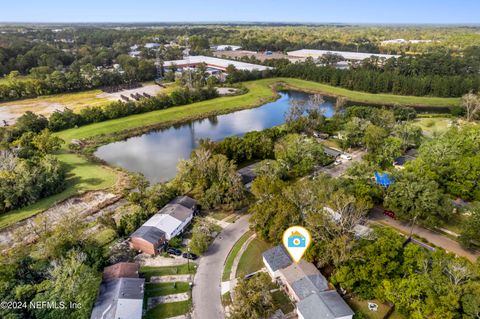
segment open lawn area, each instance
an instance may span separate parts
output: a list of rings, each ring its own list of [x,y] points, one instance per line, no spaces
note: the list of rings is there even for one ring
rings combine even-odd
[[[358,297],[354,297],[348,300],[349,304],[355,312],[361,312],[365,315],[370,319],[384,319],[390,309],[389,306],[382,303],[378,300],[368,300],[370,301],[362,300]],[[372,302],[378,304],[378,310],[375,312],[368,309],[368,302]],[[404,318],[398,316],[395,318]],[[390,315],[389,318],[393,318]]]
[[[156,296],[164,296],[173,294],[184,293],[190,291],[189,282],[165,282],[163,283],[146,283],[145,290],[145,298],[148,298]]]
[[[425,135],[429,136],[433,136],[445,133],[449,128],[449,124],[452,120],[452,118],[444,117],[422,117],[414,120],[415,124],[421,128]]]
[[[231,269],[233,264],[234,260],[242,246],[246,241],[248,238],[252,236],[253,232],[251,231],[247,231],[234,245],[229,253],[225,262],[223,274],[222,279],[224,281],[228,281],[230,278]]]
[[[245,251],[241,257],[237,268],[236,277],[249,274],[257,271],[264,267],[263,262],[262,256],[263,252],[264,252],[272,247],[271,244],[257,238],[254,238],[250,243]]]
[[[191,298],[190,300],[179,302],[160,304],[156,306],[149,310],[143,318],[146,319],[161,319],[173,317],[182,315],[188,313],[190,310],[192,305]]]
[[[281,78],[277,80],[284,81],[289,88],[292,88],[322,93],[333,96],[341,96],[346,97],[350,102],[368,103],[380,105],[393,105],[397,104],[407,106],[419,106],[442,107],[447,107],[460,105],[461,98],[422,97],[397,95],[389,94],[375,94],[350,90],[342,88],[314,82],[297,79],[285,78]]]
[[[0,216],[0,230],[17,222],[35,215],[52,206],[56,203],[60,202],[70,197],[87,191],[105,189],[114,186],[117,180],[117,174],[114,170],[107,167],[90,162],[78,155],[69,153],[61,153],[56,156],[67,165],[68,174],[66,183],[67,183],[66,189],[62,192],[45,198],[31,205],[7,213]]]
[[[191,262],[189,266],[187,262],[185,264],[174,266],[156,267],[146,266],[142,266],[139,271],[143,274],[146,281],[150,281],[151,276],[163,276],[174,275],[195,274],[195,265]]]

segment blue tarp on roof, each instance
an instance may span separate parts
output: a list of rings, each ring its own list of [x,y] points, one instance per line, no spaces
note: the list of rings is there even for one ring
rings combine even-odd
[[[375,179],[377,184],[383,186],[383,187],[387,187],[394,183],[393,182],[393,181],[388,174],[389,173],[384,173],[382,174],[378,172],[375,172]]]

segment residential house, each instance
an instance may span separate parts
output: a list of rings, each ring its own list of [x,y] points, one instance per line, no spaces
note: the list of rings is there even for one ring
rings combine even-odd
[[[286,251],[282,244],[267,251],[263,254],[263,261],[266,268],[272,279],[280,283],[284,288],[292,300],[294,300],[297,306],[297,314],[299,319],[352,319],[354,313],[335,289],[331,289],[326,278],[321,273],[313,264],[302,260],[298,264],[294,263]]]
[[[166,205],[156,214],[148,220],[130,236],[130,241],[132,248],[139,250],[145,253],[154,255],[160,250],[165,243],[183,232],[190,223],[197,212],[197,205],[195,200],[187,196],[181,196],[174,199]]]
[[[145,280],[139,277],[138,270],[139,266],[131,263],[120,263],[115,265],[105,268],[97,299],[92,310],[91,319],[141,319],[143,311],[144,288]]]

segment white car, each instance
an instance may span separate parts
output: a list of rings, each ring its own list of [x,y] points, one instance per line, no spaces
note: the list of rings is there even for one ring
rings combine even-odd
[[[334,165],[337,166],[343,163],[342,162],[341,160],[340,160],[335,160]]]
[[[342,154],[339,156],[343,159],[348,160],[352,160],[352,156],[349,154],[344,153],[346,154]]]

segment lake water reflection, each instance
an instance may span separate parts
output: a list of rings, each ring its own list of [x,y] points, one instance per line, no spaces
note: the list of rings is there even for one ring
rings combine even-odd
[[[289,107],[289,100],[294,99],[308,100],[311,94],[295,91],[280,92],[281,97],[275,101],[256,108],[238,111],[227,114],[192,122],[174,127],[152,132],[136,137],[102,146],[97,151],[95,155],[112,165],[121,167],[130,171],[143,173],[149,181],[154,183],[171,179],[176,175],[176,167],[179,160],[188,158],[192,150],[197,147],[200,139],[209,139],[217,141],[229,136],[240,136],[248,132],[261,130],[283,124],[285,120],[284,116]],[[327,118],[334,115],[334,99],[328,99],[320,106]]]

